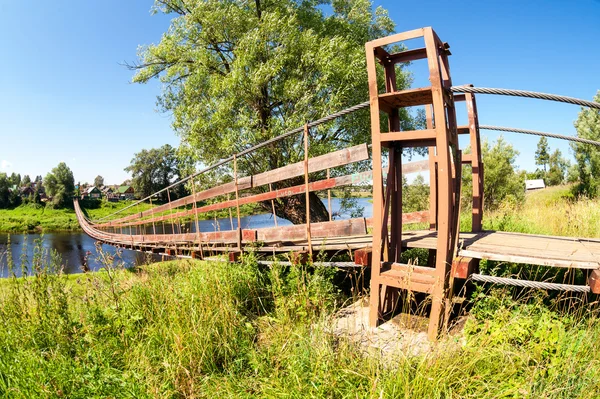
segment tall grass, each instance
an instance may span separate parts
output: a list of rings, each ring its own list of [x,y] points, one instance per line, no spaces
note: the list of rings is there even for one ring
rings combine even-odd
[[[600,333],[593,305],[580,308],[579,312],[557,312],[534,297],[516,303],[507,291],[476,292],[477,300],[463,335],[447,337],[429,351],[418,356],[397,351],[385,356],[329,331],[333,316],[346,300],[333,283],[336,271],[307,265],[288,268],[276,265],[268,268],[259,267],[250,253],[241,264],[177,261],[148,265],[132,272],[114,264],[115,259],[104,257],[107,266],[100,272],[69,277],[62,274],[57,257],[47,256],[38,240],[34,258],[28,261],[35,273],[27,278],[10,278],[0,282],[0,396],[14,398],[49,397],[161,397],[292,397],[455,398],[510,397],[585,398],[599,396],[600,356],[596,348]]]
[[[484,229],[548,235],[596,238],[600,238],[600,198],[589,199],[584,197],[574,199],[570,186],[557,186],[527,193],[524,204],[507,203],[501,205],[499,209],[492,212],[484,211]],[[461,216],[461,230],[466,231],[470,230],[470,210],[466,210]]]

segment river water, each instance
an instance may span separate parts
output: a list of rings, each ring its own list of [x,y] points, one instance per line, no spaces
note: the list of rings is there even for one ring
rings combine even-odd
[[[80,273],[85,265],[90,270],[97,270],[105,266],[96,247],[97,242],[82,232],[66,233],[60,233],[30,234],[11,234],[9,246],[9,235],[5,233],[0,233],[0,277],[5,277],[11,274],[8,265],[8,250],[11,253],[16,276],[21,275],[21,265],[25,263],[27,271],[31,273],[31,264],[36,254],[41,248],[46,257],[53,250],[60,256],[63,269],[66,273]],[[128,267],[143,264],[150,260],[157,261],[163,258],[159,255],[152,255],[125,249],[117,249],[109,245],[104,244],[99,246],[104,254],[115,258],[113,263]],[[275,223],[272,214],[260,214],[241,218],[241,228],[259,228],[274,227]],[[234,214],[233,220],[228,219],[206,220],[199,222],[200,231],[228,230],[237,228],[237,219]],[[332,198],[332,210],[336,220],[351,218],[349,214],[340,213],[341,200],[337,198]],[[368,198],[357,199],[357,206],[364,209],[362,216],[367,217],[372,217],[372,204]],[[155,225],[156,233],[160,234],[163,230],[168,233],[172,231],[172,226],[168,223]],[[191,223],[186,226],[174,226],[176,232],[195,231],[195,223]],[[277,218],[278,226],[291,225],[289,221]],[[146,231],[152,234],[152,225]]]

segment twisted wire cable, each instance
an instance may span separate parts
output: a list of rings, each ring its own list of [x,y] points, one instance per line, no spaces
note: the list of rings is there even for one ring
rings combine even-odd
[[[555,283],[551,283],[517,279],[477,274],[471,274],[470,278],[474,281],[497,284],[516,286],[530,288],[549,290],[555,290],[577,292],[587,293],[590,292],[590,287],[582,285],[575,285]]]
[[[513,96],[522,97],[533,98],[567,103],[584,106],[591,108],[600,109],[600,103],[580,99],[572,97],[524,90],[519,90],[495,88],[488,88],[465,86],[452,86],[450,90],[455,93],[474,93]]]
[[[486,130],[493,130],[498,131],[519,133],[533,135],[541,136],[560,139],[565,140],[598,146],[600,146],[600,142],[592,140],[571,136],[562,135],[551,133],[537,131],[524,129],[505,127],[486,125],[480,125],[479,128]]]

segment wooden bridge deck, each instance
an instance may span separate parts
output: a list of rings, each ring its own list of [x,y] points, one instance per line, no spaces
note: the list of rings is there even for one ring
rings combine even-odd
[[[170,249],[177,249],[178,253],[209,252],[227,252],[237,250],[238,240],[244,248],[252,247],[255,251],[268,254],[304,251],[308,249],[309,244],[306,238],[306,226],[302,225],[239,231],[235,230],[211,232],[176,234],[156,234],[134,235],[111,233],[100,230],[86,220],[77,202],[75,207],[80,224],[86,233],[97,240],[110,244],[133,249],[149,250],[168,253]],[[476,233],[459,233],[458,255],[470,258],[567,268],[600,269],[600,239],[591,239],[549,236],[493,231],[484,231]],[[351,251],[372,247],[372,236],[367,233],[368,219],[358,218],[311,225],[313,251]],[[402,232],[403,247],[410,248],[436,249],[437,241],[437,232],[428,230],[416,230]],[[419,217],[426,218],[426,214]]]
[[[497,261],[568,268],[595,269],[600,269],[600,240],[577,238],[548,236],[496,231],[484,231],[477,233],[460,233],[458,255],[479,259],[485,259]],[[372,240],[371,235],[361,235],[312,240],[313,247],[328,250],[360,249],[371,246]],[[427,230],[403,231],[402,238],[403,246],[407,248],[415,248],[436,249],[437,232]],[[308,244],[305,240],[282,246],[265,246],[262,250],[295,251],[306,248]]]

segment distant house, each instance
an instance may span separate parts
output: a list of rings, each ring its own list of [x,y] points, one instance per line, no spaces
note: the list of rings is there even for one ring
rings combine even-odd
[[[114,192],[112,188],[113,187],[107,186],[103,186],[101,190],[103,194],[107,195],[112,193]]]
[[[34,188],[30,185],[23,187],[20,188],[20,193],[21,197],[28,197],[34,194],[35,191]]]
[[[133,187],[128,185],[126,185],[118,187],[117,192],[118,193],[120,198],[123,199],[133,200],[135,195],[135,193]]]
[[[101,199],[102,197],[102,193],[97,187],[93,186],[91,186],[86,189],[82,195],[82,199],[88,199],[86,198],[93,199]]]
[[[41,194],[45,194],[45,188],[40,181],[38,184],[37,182],[33,182],[32,181],[31,186],[34,191],[38,188],[38,192],[39,192],[41,196]],[[38,186],[39,184],[39,188]]]
[[[533,180],[525,180],[526,191],[530,191],[539,189],[543,189],[545,188],[545,184],[543,180],[544,179],[537,179]]]

